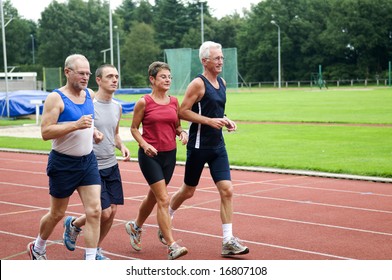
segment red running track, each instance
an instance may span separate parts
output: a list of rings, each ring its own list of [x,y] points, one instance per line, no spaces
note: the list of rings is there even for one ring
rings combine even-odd
[[[392,184],[362,181],[255,172],[238,171],[232,170],[232,176],[235,194],[233,231],[250,249],[250,253],[236,258],[247,260],[333,260],[350,259],[373,260],[390,260],[392,256]],[[22,153],[0,152],[0,260],[27,260],[26,245],[37,236],[40,218],[47,212],[49,204],[48,179],[45,172],[47,161],[47,155]],[[186,202],[176,214],[173,222],[175,239],[182,239],[181,243],[188,248],[189,252],[183,259],[188,260],[221,260],[221,225],[219,213],[219,196],[206,168],[194,197]],[[103,245],[105,254],[113,260],[139,259],[144,260],[166,260],[166,248],[157,240],[157,223],[154,209],[153,215],[146,221],[142,238],[143,250],[137,253],[130,247],[124,224],[129,220],[135,218],[139,205],[148,188],[136,162],[119,162],[123,180],[125,199],[125,205],[119,207],[115,222]],[[51,237],[47,250],[47,258],[56,260],[83,259],[83,234],[78,238],[77,249],[73,252],[68,251],[61,243],[63,228],[60,222]],[[184,166],[177,166],[172,180],[168,188],[172,195],[182,183],[184,170]],[[81,215],[84,211],[76,192],[70,200],[67,215]]]

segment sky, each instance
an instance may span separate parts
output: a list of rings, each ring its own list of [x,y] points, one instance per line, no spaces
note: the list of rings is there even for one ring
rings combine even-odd
[[[222,17],[229,14],[233,14],[235,11],[241,14],[243,8],[249,10],[252,4],[256,4],[262,1],[262,0],[211,0],[206,0],[210,8],[212,15],[218,18]],[[29,19],[33,20],[37,22],[40,17],[41,12],[53,1],[51,0],[36,0],[32,3],[28,5],[26,4],[27,0],[11,0],[12,5],[18,10],[19,15],[24,17],[25,19]],[[112,9],[114,9],[122,3],[122,0],[110,0]],[[66,2],[66,0],[56,0],[59,2]]]

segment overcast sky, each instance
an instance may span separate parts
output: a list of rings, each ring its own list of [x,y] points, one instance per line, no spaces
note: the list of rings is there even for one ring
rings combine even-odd
[[[263,0],[206,0],[211,10],[212,15],[220,19],[223,15],[231,14],[235,11],[241,13],[242,9],[245,8],[249,10],[252,3],[254,4],[258,3]],[[11,0],[12,4],[18,11],[19,15],[24,17],[24,18],[33,20],[37,22],[40,17],[41,12],[53,1],[51,0]],[[112,9],[114,9],[122,3],[122,0],[110,0]],[[59,2],[66,2],[66,0],[56,0]],[[25,3],[28,1],[32,2],[29,4]],[[154,0],[148,0],[152,2]]]

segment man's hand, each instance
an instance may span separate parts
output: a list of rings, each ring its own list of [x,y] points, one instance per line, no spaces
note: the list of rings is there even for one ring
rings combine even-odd
[[[94,132],[93,137],[95,143],[97,144],[101,142],[104,138],[104,134],[98,130],[99,129],[94,128]]]

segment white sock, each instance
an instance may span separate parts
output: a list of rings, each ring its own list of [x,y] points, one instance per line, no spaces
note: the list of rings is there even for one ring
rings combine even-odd
[[[43,254],[46,250],[46,244],[47,240],[43,240],[40,236],[39,234],[38,236],[34,243],[34,251],[40,254]]]
[[[176,210],[173,210],[170,206],[169,204],[169,214],[172,221],[174,217],[174,215]]]
[[[233,238],[232,229],[232,223],[228,223],[230,224],[222,224],[223,238],[223,242],[227,242],[229,241],[232,236]]]
[[[85,251],[85,260],[95,260],[96,258],[97,248],[86,248]]]

